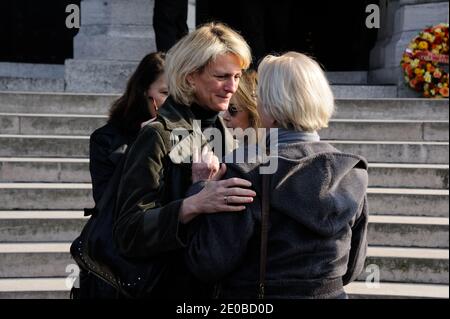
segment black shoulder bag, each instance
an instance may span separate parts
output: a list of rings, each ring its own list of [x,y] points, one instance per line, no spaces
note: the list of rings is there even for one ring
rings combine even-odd
[[[130,298],[141,298],[150,294],[167,269],[167,264],[163,258],[154,258],[143,260],[131,260],[121,255],[113,241],[114,213],[118,189],[127,153],[125,153],[120,160],[111,179],[94,212],[83,228],[81,234],[72,243],[69,251],[79,267],[95,275],[117,289],[121,295]]]

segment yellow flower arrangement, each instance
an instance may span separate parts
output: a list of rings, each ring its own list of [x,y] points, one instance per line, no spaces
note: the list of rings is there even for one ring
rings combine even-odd
[[[449,46],[449,35],[448,24],[441,23],[433,27],[428,27],[417,35],[408,46],[404,53],[400,64],[404,72],[404,76],[406,84],[417,92],[422,92],[424,97],[443,98],[448,98],[449,94],[449,81],[448,72],[442,69],[441,64],[448,64]]]
[[[420,50],[427,50],[428,48],[428,42],[424,41],[420,41],[418,46]]]

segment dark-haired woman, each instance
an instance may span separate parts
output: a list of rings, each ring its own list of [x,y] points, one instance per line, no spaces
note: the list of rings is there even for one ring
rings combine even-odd
[[[110,110],[109,119],[107,124],[93,132],[90,138],[90,170],[92,181],[93,193],[95,204],[99,201],[109,180],[112,176],[115,168],[125,149],[131,145],[135,140],[143,122],[156,118],[158,108],[161,106],[167,97],[168,91],[164,75],[164,61],[165,57],[164,53],[157,52],[146,55],[142,60],[128,82],[125,93],[118,99],[113,104]]]
[[[150,121],[156,118],[158,109],[164,102],[168,95],[168,90],[164,74],[164,67],[165,53],[155,52],[147,55],[142,59],[137,68],[128,81],[126,90],[122,96],[115,101],[111,107],[107,124],[94,131],[90,137],[90,170],[94,203],[98,204],[112,176],[119,161],[127,149],[135,140],[140,130],[142,123]],[[102,281],[81,271],[80,276],[80,298],[116,298],[116,290]]]

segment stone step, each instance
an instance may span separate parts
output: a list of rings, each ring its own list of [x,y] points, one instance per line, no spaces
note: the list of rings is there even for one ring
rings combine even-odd
[[[0,279],[0,299],[69,299],[70,295],[70,287],[66,277],[62,278],[10,278]]]
[[[398,96],[397,91],[397,87],[393,85],[350,85],[332,84],[331,86],[335,99],[344,99],[357,98],[361,99],[372,98],[395,98]]]
[[[358,278],[358,280],[365,281],[379,280],[383,282],[422,283],[433,284],[449,284],[449,253],[448,249],[428,249],[397,247],[379,247],[373,246],[368,248],[367,256],[365,264],[365,268]]]
[[[82,114],[107,115],[109,109],[114,100],[120,95],[100,94],[61,93],[53,92],[42,93],[34,92],[0,92],[0,112],[9,113],[26,113],[49,114]]]
[[[50,241],[57,242],[72,241],[80,232],[88,217],[84,217],[83,211],[0,211],[0,242],[43,242]],[[368,240],[371,245],[413,247],[440,248],[449,248],[449,218],[429,217],[393,216],[388,216],[371,215],[369,221]]]
[[[339,140],[396,141],[449,141],[449,128],[448,121],[442,121],[396,120],[381,120],[339,119],[335,119],[330,122],[329,127],[320,131],[319,134],[322,140]]]
[[[396,298],[421,298],[438,298],[449,299],[449,285],[423,284],[382,283],[377,287],[367,286],[365,282],[354,282],[344,287],[351,299],[359,299],[368,298],[372,299],[379,298],[387,299]],[[67,287],[66,277],[62,278],[16,278],[0,279],[0,299],[68,299],[70,294],[70,288]]]
[[[100,115],[79,115],[75,114],[55,115],[46,114],[6,113],[0,113],[0,134],[13,134],[36,135],[89,135],[97,128],[101,127],[106,123],[107,117]]]
[[[36,182],[40,183],[44,182],[91,183],[91,178],[89,170],[89,159],[63,158],[0,158],[0,182]]]
[[[395,142],[385,141],[341,141],[331,140],[327,141],[343,152],[347,152],[364,156],[370,162],[393,163],[441,164],[448,164],[449,161],[448,142],[403,142],[399,141]],[[14,135],[4,134],[0,136],[0,143],[2,147],[0,150],[0,157],[50,157],[79,158],[88,157],[89,151],[89,136],[39,135]]]
[[[322,139],[346,140],[377,140],[422,141],[448,141],[449,137],[449,128],[448,121],[390,120],[375,120],[335,119],[330,122],[329,128],[322,130],[320,133]],[[89,135],[97,128],[105,124],[107,117],[103,115],[52,114],[0,113],[0,134],[27,135]]]
[[[36,78],[24,76],[23,77],[1,76],[0,74],[0,90],[9,92],[13,91],[23,92],[23,91],[36,93],[37,92],[64,92],[64,87],[65,83],[64,78],[59,79],[51,78]],[[332,85],[331,87],[336,99],[359,98],[363,99],[368,98],[397,98],[397,90],[396,86],[382,85]]]
[[[384,247],[375,247],[369,246],[364,270],[357,279],[362,281],[379,280],[383,282],[426,283],[448,284],[448,250],[436,249],[416,249],[397,247],[388,248]],[[78,267],[70,255],[70,243],[36,242],[38,243],[0,243],[1,268],[0,273],[0,278],[24,278],[47,277],[62,277],[77,273]]]
[[[330,84],[334,85],[338,84],[353,85],[366,85],[368,82],[368,71],[327,71],[325,73],[328,80]]]
[[[393,142],[389,141],[343,141],[329,140],[328,142],[341,151],[349,153],[356,154],[363,156],[370,162],[391,163],[404,163],[427,164],[448,164],[449,160],[449,146],[448,142],[423,142],[397,141]]]
[[[431,217],[403,216],[393,216],[371,215],[369,219],[368,241],[370,245],[377,246],[395,246],[408,247],[449,248],[449,218]]]
[[[50,92],[60,92],[64,91],[64,87],[65,83],[64,78],[36,78],[24,76],[22,77],[0,76],[0,91],[16,91],[20,92],[27,91]]]
[[[421,189],[388,188],[368,188],[368,201],[370,214],[375,215],[388,215],[411,216],[447,217],[449,216],[449,190]]]
[[[385,163],[369,163],[369,187],[375,187],[410,188],[421,188],[444,189],[449,189],[449,165],[423,164],[401,164],[395,163],[391,164]]]
[[[24,63],[4,62],[0,62],[0,76],[11,77],[21,77],[44,78],[57,78],[64,79],[65,69],[64,65],[52,64],[44,64]]]
[[[421,99],[397,98],[395,99],[340,99],[336,100],[336,112],[333,118],[340,119],[363,119],[396,120],[449,120],[449,105],[447,99]]]
[[[64,182],[87,183],[91,182],[88,159],[54,158],[19,158],[0,158],[0,182]],[[423,164],[401,164],[369,163],[369,187],[389,187],[449,189],[449,165]]]
[[[106,115],[111,104],[120,95],[102,94],[91,94],[61,93],[53,92],[47,93],[25,92],[0,92],[0,112],[59,114],[89,114]],[[435,99],[411,99],[399,98],[389,99],[383,98],[375,99],[337,99],[336,104],[338,108],[334,118],[347,119],[376,119],[385,120],[389,114],[389,120],[448,120],[449,117],[448,100],[444,99],[439,100]]]
[[[76,210],[94,206],[92,195],[92,188],[90,183],[0,183],[0,198],[2,198],[2,210]]]
[[[407,298],[420,299],[426,298],[449,299],[449,285],[425,284],[393,283],[385,282],[381,282],[378,286],[367,284],[364,282],[354,282],[344,287],[350,299],[405,299]]]
[[[43,136],[39,135],[0,135],[0,143],[2,147],[0,150],[0,156],[6,156],[11,157],[18,156],[41,157],[52,157],[77,158],[88,157],[89,151],[89,136],[77,136],[47,135]]]
[[[64,91],[65,85],[64,77],[65,69],[64,65],[46,64],[20,63],[0,62],[0,90],[11,91],[18,91],[59,92]]]
[[[0,211],[0,242],[6,243],[23,242],[64,242],[73,241],[80,233],[87,219],[84,215],[84,211]]]
[[[75,262],[70,255],[70,243],[38,242],[34,243],[0,243],[0,251],[1,261],[0,278],[25,278],[48,277],[64,277],[70,275],[75,269],[75,273],[78,273],[79,269]]]
[[[91,194],[91,184],[87,183],[0,183],[0,196],[3,200],[1,209],[6,210],[67,210],[81,209],[94,206]],[[378,215],[426,216],[437,217],[449,217],[448,198],[449,190],[421,189],[368,188],[368,198],[371,214]]]

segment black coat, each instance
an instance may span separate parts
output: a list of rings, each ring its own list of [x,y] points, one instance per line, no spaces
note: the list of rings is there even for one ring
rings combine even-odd
[[[89,157],[90,157],[89,167],[92,183],[92,190],[95,203],[98,203],[109,181],[113,175],[116,167],[119,161],[125,152],[126,148],[130,146],[136,137],[136,135],[127,135],[121,132],[113,124],[109,123],[97,129],[91,134],[90,139]]]
[[[367,163],[362,157],[341,153],[327,143],[317,142],[299,142],[292,144],[280,144],[278,151],[278,169],[270,178],[270,216],[267,253],[266,294],[267,298],[336,298],[345,296],[342,286],[354,280],[362,270],[366,255],[368,214],[366,192],[368,182]],[[251,181],[257,195],[244,213],[227,213],[205,214],[196,218],[190,225],[188,248],[185,257],[190,270],[203,282],[218,283],[221,298],[256,298],[259,272],[261,213],[261,177],[258,164],[238,164],[229,164],[225,178],[238,177]]]
[[[102,196],[107,188],[107,186],[111,179],[119,162],[126,150],[134,141],[136,135],[128,135],[119,131],[115,125],[108,123],[93,132],[90,137],[89,156],[89,168],[91,177],[93,197],[96,206],[98,205]],[[98,299],[107,298],[107,299],[119,297],[118,293],[112,286],[88,272],[82,269],[80,271],[80,289],[73,291],[75,299]],[[96,210],[87,209],[86,212],[91,213]]]
[[[144,259],[149,257],[162,256],[167,259],[170,269],[167,276],[155,290],[152,297],[164,298],[208,297],[212,294],[209,286],[202,285],[188,270],[183,259],[183,250],[186,245],[184,227],[179,221],[179,210],[191,184],[191,164],[183,161],[191,156],[190,139],[194,137],[194,133],[183,139],[172,148],[171,131],[180,127],[192,133],[194,115],[188,106],[177,104],[170,96],[160,110],[157,120],[142,128],[136,140],[127,155],[119,188],[116,207],[116,220],[114,230],[114,239],[121,253],[127,257]],[[214,127],[221,130],[224,135],[225,152],[231,152],[234,145],[231,135],[226,129],[222,119],[218,116]]]

